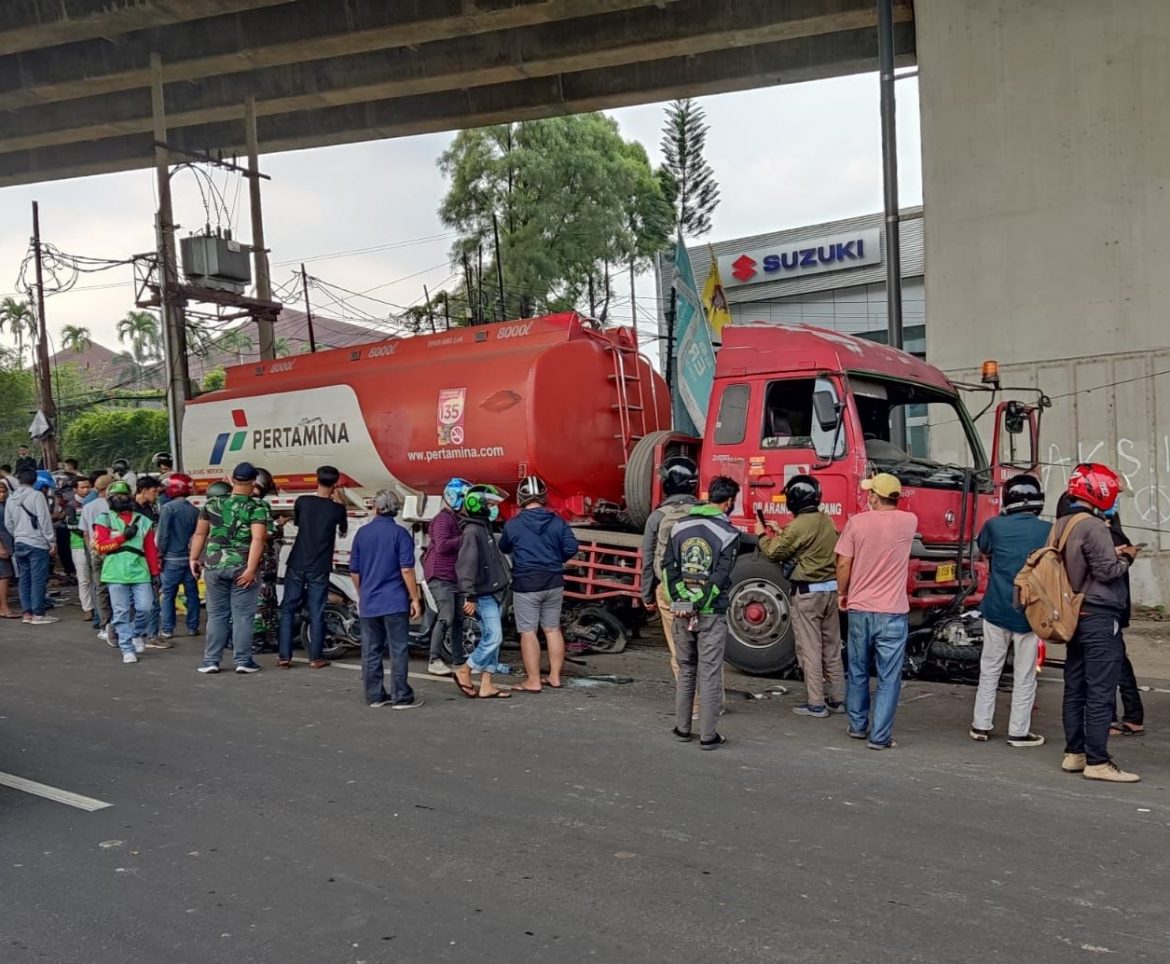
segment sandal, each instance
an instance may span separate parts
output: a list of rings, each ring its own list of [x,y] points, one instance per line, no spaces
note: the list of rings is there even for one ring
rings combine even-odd
[[[1113,723],[1110,728],[1110,736],[1132,736],[1144,733],[1144,726],[1139,728],[1127,722]]]
[[[457,676],[453,675],[451,678],[459,689],[463,696],[471,699],[478,698],[474,687],[462,683]]]
[[[511,692],[498,690],[489,694],[478,694],[477,698],[482,699],[506,699],[511,698]]]

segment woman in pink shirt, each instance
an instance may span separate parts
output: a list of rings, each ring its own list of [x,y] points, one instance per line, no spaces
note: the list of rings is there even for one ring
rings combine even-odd
[[[896,747],[892,732],[899,696],[908,630],[909,598],[908,594],[909,560],[918,520],[912,513],[898,509],[902,483],[892,475],[883,473],[863,481],[871,511],[855,515],[847,521],[836,548],[839,607],[848,613],[847,707],[850,737],[867,740],[870,749],[878,750]],[[876,663],[877,689],[871,705],[869,670],[871,659]]]

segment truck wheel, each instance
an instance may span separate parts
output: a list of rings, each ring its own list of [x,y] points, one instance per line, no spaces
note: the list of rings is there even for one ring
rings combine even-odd
[[[733,571],[729,600],[728,617],[729,631],[725,659],[742,672],[758,675],[769,675],[782,673],[792,668],[796,661],[795,643],[790,604],[790,586],[776,565],[757,553],[741,555]]]
[[[608,654],[618,654],[624,650],[627,640],[627,632],[623,624],[614,614],[599,606],[586,606],[576,611],[572,619],[564,629],[565,639],[586,643],[593,652]]]
[[[644,529],[647,520],[654,507],[652,503],[653,481],[655,469],[654,456],[656,447],[666,438],[675,433],[668,431],[660,431],[646,435],[636,443],[627,461],[624,485],[624,493],[627,513],[634,528],[640,531]]]

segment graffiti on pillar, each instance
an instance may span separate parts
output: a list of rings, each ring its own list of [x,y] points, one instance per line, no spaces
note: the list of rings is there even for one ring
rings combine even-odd
[[[1041,474],[1044,489],[1049,492],[1063,488],[1073,467],[1082,462],[1104,462],[1117,470],[1125,479],[1126,487],[1132,494],[1133,513],[1145,524],[1156,525],[1170,524],[1170,435],[1164,435],[1153,444],[1120,437],[1114,447],[1104,440],[1088,440],[1078,441],[1074,452],[1055,443],[1049,443]]]

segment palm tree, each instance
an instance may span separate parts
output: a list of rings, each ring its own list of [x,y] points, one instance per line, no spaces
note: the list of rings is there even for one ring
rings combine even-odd
[[[17,340],[17,360],[19,365],[23,367],[23,354],[24,340],[26,335],[31,343],[35,342],[37,335],[37,324],[35,315],[31,306],[27,301],[18,302],[13,297],[6,297],[0,304],[0,331],[7,327],[10,333]]]
[[[74,325],[65,325],[62,330],[62,348],[80,354],[92,346],[92,340],[90,331],[87,327]]]
[[[117,324],[117,333],[119,341],[123,343],[129,342],[135,360],[140,365],[149,360],[157,360],[161,354],[161,334],[159,322],[156,316],[149,311],[130,311]]]
[[[275,340],[274,348],[276,357],[284,357],[289,356],[292,352],[291,346],[287,338],[280,337]]]
[[[236,328],[226,333],[218,339],[219,348],[236,354],[238,364],[244,364],[244,354],[250,354],[253,350],[253,342],[251,336],[241,328]]]
[[[144,377],[146,367],[130,352],[124,351],[115,356],[113,363],[120,385],[134,389],[139,388]]]

